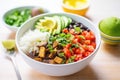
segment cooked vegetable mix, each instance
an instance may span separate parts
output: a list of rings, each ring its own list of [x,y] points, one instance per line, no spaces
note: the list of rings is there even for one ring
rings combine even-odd
[[[94,33],[84,25],[82,23],[78,22],[75,21],[68,17],[64,16],[48,16],[50,17],[45,17],[38,20],[35,24],[35,29],[39,30],[41,32],[46,32],[50,33],[50,37],[49,37],[48,41],[41,44],[41,41],[39,40],[35,42],[38,44],[32,44],[34,45],[30,47],[31,49],[27,52],[28,56],[29,56],[34,59],[38,61],[53,64],[65,64],[75,62],[80,60],[88,56],[93,52],[96,47],[96,41]]]

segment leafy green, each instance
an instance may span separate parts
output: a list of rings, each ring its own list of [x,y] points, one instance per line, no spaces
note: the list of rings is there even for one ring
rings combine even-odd
[[[53,46],[50,44],[47,45],[47,46],[50,52],[53,52],[54,50]]]
[[[58,56],[61,57],[65,57],[64,53],[62,52],[63,53],[58,53]]]
[[[85,37],[81,35],[79,36],[81,39],[85,39]]]
[[[73,47],[77,48],[81,47],[77,44],[72,44],[71,48],[72,47],[73,49]]]
[[[68,60],[68,63],[70,63],[74,62],[75,56],[71,56]]]
[[[60,33],[59,35],[51,36],[48,43],[51,44],[55,41],[56,41],[60,44],[58,45],[64,46],[72,41],[69,39],[71,36],[70,34]]]

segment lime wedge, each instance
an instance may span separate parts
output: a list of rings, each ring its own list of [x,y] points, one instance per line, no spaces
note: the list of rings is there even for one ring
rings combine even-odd
[[[2,41],[2,43],[3,47],[9,50],[10,49],[16,48],[15,47],[15,40],[6,40]]]

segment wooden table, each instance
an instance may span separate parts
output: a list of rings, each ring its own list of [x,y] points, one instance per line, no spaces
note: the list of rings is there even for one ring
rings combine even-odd
[[[42,74],[34,70],[25,63],[22,58],[19,54],[16,56],[16,60],[23,80],[120,80],[120,46],[112,46],[108,45],[103,42],[102,42],[99,50],[97,53],[97,54],[90,64],[81,71],[72,75],[63,77],[53,77]],[[3,40],[10,38],[14,38],[15,34],[15,33],[11,31],[4,27],[4,26],[2,23],[2,16],[6,10],[8,10],[11,8],[19,6],[28,5],[34,5],[46,7],[48,9],[52,12],[62,12],[61,6],[60,4],[60,0],[18,0],[20,1],[14,0],[4,0],[0,2],[0,42]],[[97,27],[99,21],[104,18],[110,16],[115,16],[120,17],[120,0],[91,0],[91,4],[90,9],[87,14],[87,16],[95,25]],[[4,55],[5,53],[2,48],[1,43],[0,44],[0,80],[17,80],[12,64]]]

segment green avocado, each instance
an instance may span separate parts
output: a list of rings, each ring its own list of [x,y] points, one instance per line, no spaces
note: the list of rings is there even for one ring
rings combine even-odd
[[[62,20],[64,21],[64,25],[63,30],[66,26],[67,28],[67,26],[69,22],[67,21],[69,21],[67,17],[66,16],[62,16]]]
[[[40,20],[36,22],[35,27],[36,28],[40,30],[41,31],[46,32],[50,32],[50,34],[54,34],[52,35],[57,34],[58,34],[72,22],[72,19],[68,17],[64,16],[59,16],[55,15],[51,17],[45,17],[42,19],[38,19]]]
[[[104,33],[110,36],[116,36],[116,37],[120,36],[120,18],[114,17],[109,17],[107,18],[106,18],[101,21],[100,20],[99,26],[100,30]]]
[[[57,27],[56,34],[59,34],[60,33],[62,28],[62,24],[59,16],[54,16],[54,20],[55,19],[57,23]]]

